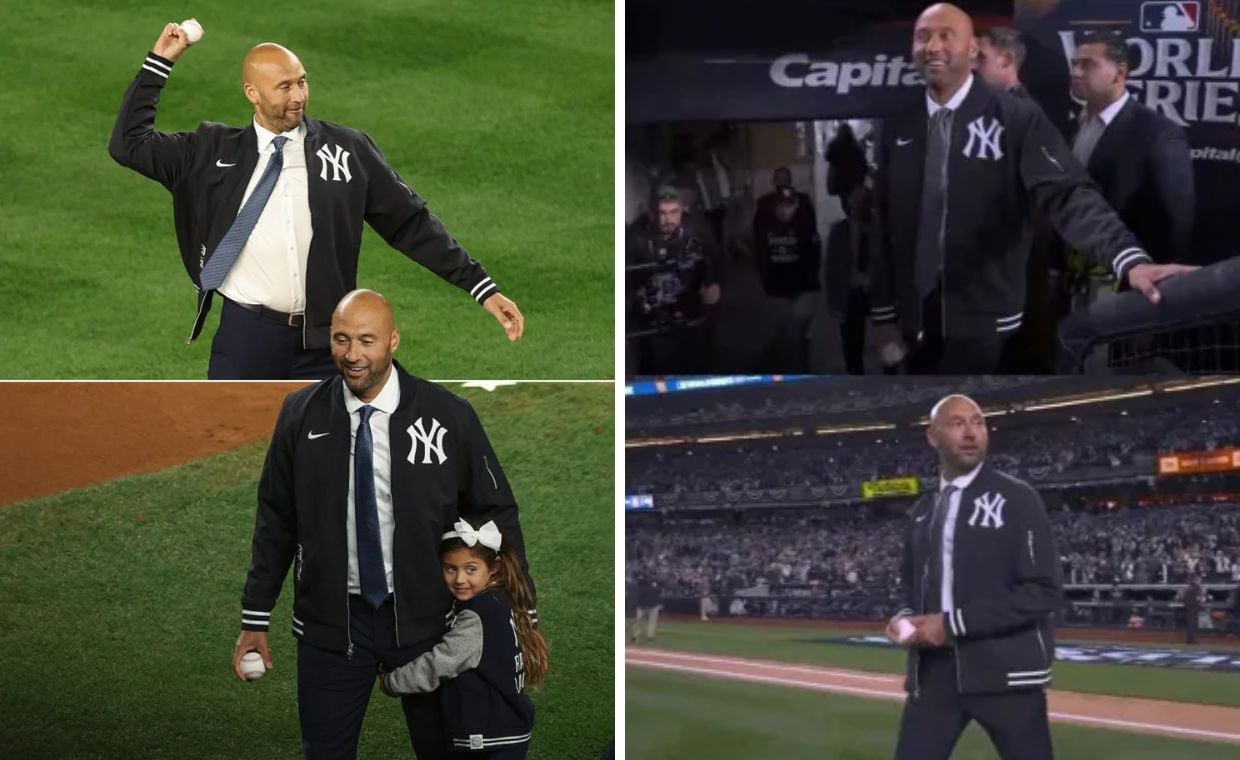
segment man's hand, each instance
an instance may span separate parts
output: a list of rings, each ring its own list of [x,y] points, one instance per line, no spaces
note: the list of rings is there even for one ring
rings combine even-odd
[[[898,323],[892,322],[868,328],[872,335],[868,342],[877,348],[879,358],[884,367],[892,367],[900,363],[907,354],[908,350],[903,341],[901,331]]]
[[[885,634],[891,642],[904,646],[910,642],[901,640],[899,631],[897,626],[899,620],[911,620],[910,616],[906,615],[898,615],[893,617],[889,620],[885,629]]]
[[[945,645],[947,640],[947,633],[942,613],[912,616],[907,619],[915,626],[916,630],[908,643],[925,647],[940,647]]]
[[[155,54],[174,62],[187,50],[190,45],[186,32],[176,23],[168,23],[151,49]]]
[[[268,672],[273,668],[273,664],[268,645],[268,633],[259,631],[248,631],[242,630],[235,646],[232,664],[235,675],[242,681],[247,681],[240,669],[240,663],[243,656],[250,651],[258,651]]]
[[[1197,270],[1200,267],[1178,264],[1138,264],[1129,269],[1127,275],[1128,284],[1134,289],[1144,294],[1150,302],[1156,304],[1160,302],[1161,295],[1155,285],[1159,281]]]
[[[524,328],[524,318],[515,303],[500,293],[495,293],[486,299],[483,303],[484,308],[494,316],[504,328],[509,340],[514,341],[518,340],[523,336]]]
[[[703,304],[709,306],[716,304],[719,300],[721,295],[721,291],[720,287],[717,283],[703,286],[700,292]]]

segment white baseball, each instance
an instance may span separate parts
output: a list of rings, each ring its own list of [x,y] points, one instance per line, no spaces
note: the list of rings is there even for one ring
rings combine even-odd
[[[240,663],[240,670],[247,680],[251,681],[261,677],[265,674],[265,666],[261,654],[254,651],[244,654]]]
[[[203,26],[195,19],[191,18],[180,23],[181,30],[185,33],[189,46],[197,43],[202,37],[204,33]]]
[[[915,632],[916,628],[907,618],[901,617],[896,622],[896,626],[897,638],[900,643],[905,643],[912,637]]]

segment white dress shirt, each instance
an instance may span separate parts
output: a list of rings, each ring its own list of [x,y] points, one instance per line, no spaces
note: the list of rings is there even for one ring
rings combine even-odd
[[[1125,90],[1121,97],[1108,106],[1095,116],[1090,115],[1087,108],[1082,110],[1080,117],[1081,124],[1073,144],[1073,152],[1076,157],[1083,165],[1087,165],[1097,143],[1109,125],[1128,101],[1130,97],[1129,93]]]
[[[312,232],[308,195],[308,183],[304,141],[306,130],[304,121],[296,129],[280,134],[288,139],[283,146],[283,168],[253,231],[219,290],[224,296],[239,303],[263,305],[274,310],[291,313],[303,313],[305,304],[305,273]],[[255,122],[259,158],[244,194],[238,213],[254,190],[274,153],[272,142],[277,135]]]
[[[946,108],[953,112],[959,109],[969,92],[973,83],[974,77],[971,73],[968,78],[947,103],[941,105],[934,101],[927,88],[925,99],[926,98],[928,115],[932,117],[939,109]]]
[[[393,577],[393,557],[394,509],[391,488],[391,451],[389,433],[391,416],[397,409],[400,399],[399,381],[393,369],[389,368],[389,373],[380,392],[369,405],[375,410],[370,419],[373,443],[373,462],[374,483],[385,574],[388,593],[394,592]],[[354,470],[354,455],[357,432],[360,422],[360,410],[365,404],[352,393],[346,385],[342,385],[345,405],[350,417],[350,436],[349,481],[347,507],[348,588],[350,594],[360,594],[361,590],[357,551]]]
[[[949,498],[948,511],[942,524],[943,535],[941,543],[942,551],[942,565],[940,596],[941,608],[945,613],[955,609],[953,594],[953,556],[955,527],[963,491],[973,482],[982,465],[980,463],[973,470],[949,481],[941,476],[939,494],[949,485],[956,487]]]

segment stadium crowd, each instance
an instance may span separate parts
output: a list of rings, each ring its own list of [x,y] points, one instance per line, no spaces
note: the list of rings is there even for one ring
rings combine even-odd
[[[904,516],[900,507],[853,506],[809,509],[754,509],[717,516],[668,515],[630,522],[626,530],[626,563],[631,573],[657,578],[664,597],[752,597],[782,600],[778,614],[794,614],[785,602],[799,598],[813,598],[818,615],[866,618],[882,617],[897,609]],[[1183,584],[1196,575],[1204,583],[1240,583],[1240,504],[1123,507],[1106,510],[1054,510],[1050,517],[1062,559],[1065,582],[1072,584]]]
[[[798,487],[847,486],[854,497],[861,481],[912,475],[932,482],[938,467],[920,429],[877,433],[787,438],[745,442],[735,445],[664,446],[629,450],[626,476],[628,493],[650,493],[679,502],[703,492],[742,493],[762,489],[786,489]],[[1214,404],[1176,406],[1126,415],[1112,411],[1077,417],[1023,421],[1019,426],[1001,418],[991,418],[990,425],[1003,431],[992,440],[989,462],[1002,470],[1036,482],[1051,475],[1089,468],[1118,468],[1134,464],[1152,468],[1158,452],[1211,450],[1236,443],[1227,433],[1240,427],[1240,409]]]

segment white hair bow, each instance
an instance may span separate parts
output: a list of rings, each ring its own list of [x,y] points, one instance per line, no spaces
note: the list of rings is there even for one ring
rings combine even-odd
[[[459,519],[454,525],[454,530],[443,534],[441,539],[459,538],[468,546],[472,547],[479,543],[495,551],[501,551],[502,537],[494,521],[488,521],[476,530],[467,522]]]

